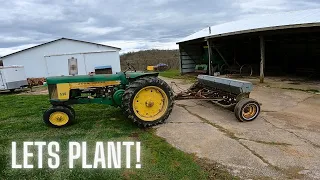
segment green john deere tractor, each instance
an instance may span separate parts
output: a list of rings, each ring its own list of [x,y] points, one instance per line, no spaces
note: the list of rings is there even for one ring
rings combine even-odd
[[[172,111],[174,100],[186,100],[193,99],[210,101],[225,108],[233,110],[237,119],[242,122],[251,121],[257,118],[260,112],[260,104],[255,100],[248,97],[253,88],[252,83],[238,80],[202,75],[198,75],[198,81],[186,90],[174,95],[172,90],[166,82],[158,78],[158,73],[151,73],[129,72],[124,71],[116,74],[92,75],[51,77],[47,78],[50,100],[52,107],[45,112],[43,116],[44,122],[53,127],[62,127],[71,124],[75,117],[75,112],[71,106],[74,104],[87,104],[94,103],[103,104],[121,107],[125,114],[141,127],[148,127],[163,123],[169,116]]]
[[[50,101],[52,107],[45,112],[43,116],[44,122],[50,126],[55,127],[62,127],[71,124],[75,118],[75,112],[71,105],[76,104],[87,104],[94,103],[110,105],[123,108],[122,109],[127,116],[140,126],[147,127],[156,125],[162,123],[167,119],[173,108],[173,92],[167,83],[157,77],[158,73],[123,72],[122,72],[115,74],[91,75],[70,76],[52,77],[47,78]]]

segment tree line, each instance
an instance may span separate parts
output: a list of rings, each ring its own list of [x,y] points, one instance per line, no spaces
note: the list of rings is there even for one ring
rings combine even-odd
[[[160,63],[163,63],[168,65],[170,69],[179,69],[179,51],[177,50],[160,50],[155,49],[151,50],[146,50],[135,52],[129,52],[121,55],[120,57],[121,69],[123,70],[127,69],[127,63],[129,63],[133,65],[136,69],[137,70],[146,70],[147,66],[152,66],[156,65]]]

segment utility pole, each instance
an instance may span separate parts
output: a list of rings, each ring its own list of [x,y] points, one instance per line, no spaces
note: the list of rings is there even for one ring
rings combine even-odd
[[[258,37],[260,38],[260,52],[261,56],[260,67],[260,83],[264,83],[264,75],[265,59],[265,41],[263,36]]]

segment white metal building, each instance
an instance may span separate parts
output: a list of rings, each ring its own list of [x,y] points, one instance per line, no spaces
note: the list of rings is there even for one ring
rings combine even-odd
[[[95,72],[95,67],[102,66],[111,66],[113,73],[120,72],[120,58],[119,54],[120,48],[105,45],[83,41],[65,38],[62,38],[42,44],[16,52],[2,57],[3,66],[20,65],[24,66],[27,78],[39,78],[43,77],[54,76],[69,75],[69,59],[76,59],[78,71],[78,75],[85,75],[91,72]]]

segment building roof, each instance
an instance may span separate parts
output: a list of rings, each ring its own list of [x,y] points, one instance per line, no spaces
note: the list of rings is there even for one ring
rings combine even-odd
[[[79,42],[92,44],[97,45],[108,47],[116,49],[121,50],[121,48],[110,46],[96,43],[90,42],[79,40],[72,39],[66,38],[61,38],[51,41],[41,44],[28,48],[12,53],[1,57],[0,58],[1,59],[5,57],[7,57],[21,52],[34,48],[48,44],[61,40],[69,40]]]
[[[180,43],[197,39],[204,38],[210,38],[240,34],[254,32],[259,32],[263,31],[283,29],[294,28],[307,27],[320,26],[320,9],[308,9],[310,10],[305,10],[285,12],[269,14],[261,15],[257,15],[251,18],[238,20],[209,27],[203,29],[191,35],[184,38],[176,43]]]

